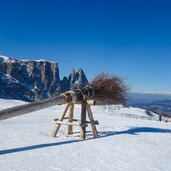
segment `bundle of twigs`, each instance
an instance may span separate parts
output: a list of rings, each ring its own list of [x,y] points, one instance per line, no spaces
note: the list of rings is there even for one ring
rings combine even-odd
[[[81,101],[85,99],[90,99],[94,100],[99,104],[107,105],[116,104],[121,104],[125,105],[126,103],[126,93],[128,89],[122,79],[114,75],[111,75],[104,73],[97,75],[91,83],[87,86],[81,90],[75,90],[77,99],[79,101]]]
[[[103,105],[104,104],[125,104],[126,102],[126,93],[128,90],[127,86],[126,85],[121,78],[118,77],[114,75],[110,75],[105,73],[102,73],[95,77],[93,81],[90,84],[94,91],[94,95],[92,98],[97,101],[101,101]]]

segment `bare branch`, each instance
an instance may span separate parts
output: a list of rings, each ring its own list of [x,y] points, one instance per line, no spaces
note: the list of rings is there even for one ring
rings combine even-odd
[[[105,73],[100,73],[102,74],[97,75],[94,79],[90,84],[94,91],[95,92],[93,97],[92,98],[97,101],[101,101],[104,104],[124,104],[125,106],[126,102],[126,92],[128,91],[128,87],[125,84],[122,79],[114,75],[110,75]]]

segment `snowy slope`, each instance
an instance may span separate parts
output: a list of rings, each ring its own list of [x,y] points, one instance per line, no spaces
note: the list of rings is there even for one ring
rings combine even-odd
[[[79,141],[79,131],[78,127],[74,128],[74,135],[68,136],[65,134],[66,130],[66,126],[64,126],[60,129],[59,138],[53,138],[49,136],[54,126],[52,121],[59,116],[64,106],[56,106],[47,109],[0,122],[0,171],[24,171],[22,170],[36,171],[43,170],[41,171],[61,170],[72,171],[76,170],[83,171],[129,171],[171,171],[171,124],[167,124],[163,122],[140,120],[121,117],[119,113],[124,112],[145,115],[144,111],[140,109],[136,109],[132,108],[128,109],[117,108],[112,111],[103,109],[98,106],[93,107],[93,111],[95,119],[99,120],[100,125],[97,127],[100,136],[97,138],[92,138],[92,134],[88,131],[86,141]],[[25,102],[17,101],[10,101],[0,100],[0,108],[4,108],[22,104]],[[79,115],[80,109],[78,105],[75,110],[76,116],[77,118]]]
[[[10,58],[9,57],[0,55],[0,60],[9,60]]]

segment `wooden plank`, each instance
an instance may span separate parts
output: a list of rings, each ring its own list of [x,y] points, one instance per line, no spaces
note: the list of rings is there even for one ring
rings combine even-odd
[[[64,118],[70,105],[68,102],[65,106],[64,110],[60,117],[59,117],[58,121],[63,121]],[[62,124],[56,124],[56,125],[53,130],[51,135],[52,137],[56,137],[57,134],[61,125]]]
[[[78,126],[87,127],[89,125],[85,124],[81,124],[80,122],[69,122],[61,121],[57,121],[56,124],[60,124],[69,125]]]
[[[90,105],[87,104],[86,107],[89,119],[90,123],[91,121],[91,126],[92,132],[94,136],[94,137],[98,136],[98,131],[97,133],[96,125],[95,125],[93,116]]]
[[[99,123],[96,119],[96,121],[86,121],[86,124],[92,124],[99,125]]]
[[[70,118],[68,117],[64,117],[63,121],[64,120],[68,120]],[[73,117],[73,121],[81,121],[78,119],[74,119]],[[58,119],[54,119],[54,122],[58,121]]]
[[[73,115],[74,109],[74,105],[72,102],[70,105],[69,111],[69,115],[68,122],[71,122],[72,124],[73,120]],[[68,129],[67,133],[69,134],[73,134],[73,126],[72,125],[68,125]]]
[[[62,124],[72,126],[72,125],[75,126],[80,126],[82,124],[80,122],[76,123],[77,122],[70,122],[60,121],[56,121],[56,124]]]
[[[83,126],[86,122],[86,103],[84,100],[83,103],[81,105],[81,119],[80,134],[80,140],[85,140],[86,138],[86,128],[87,127]]]
[[[93,123],[94,124],[99,125],[99,123],[96,119],[95,121],[86,121],[86,124],[92,124]],[[77,119],[73,119],[74,124],[76,122],[81,123],[81,121]],[[56,119],[52,122],[56,123],[60,123],[62,122],[57,120],[59,119]],[[69,122],[64,122],[67,123]],[[65,120],[64,118],[63,120]],[[71,121],[71,123],[72,123],[72,122]]]

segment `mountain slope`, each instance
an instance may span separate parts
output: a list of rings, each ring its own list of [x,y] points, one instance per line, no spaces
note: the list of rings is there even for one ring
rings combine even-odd
[[[128,93],[128,104],[132,106],[142,108],[147,109],[154,112],[160,113],[164,113],[170,116],[171,116],[171,94],[169,93]]]
[[[49,136],[54,126],[52,121],[59,116],[63,109],[63,106],[57,106],[29,114],[3,121],[1,121],[0,128],[0,165],[2,171],[11,170],[23,171],[24,170],[42,170],[46,171],[53,170],[72,170],[95,170],[99,171],[103,170],[110,171],[156,171],[171,170],[171,148],[170,144],[171,140],[171,124],[167,124],[163,122],[141,120],[126,118],[120,116],[121,112],[133,113],[139,115],[145,114],[144,110],[132,108],[117,108],[113,111],[97,106],[93,107],[94,118],[98,120],[100,124],[97,128],[99,132],[99,138],[92,138],[92,134],[88,131],[87,136],[88,140],[84,141],[79,141],[79,128],[74,126],[74,135],[70,136],[66,136],[66,126],[63,126],[60,130],[58,138],[53,138]],[[0,106],[4,108],[15,105],[23,104],[25,102],[17,101],[8,101],[0,100]],[[80,107],[76,106],[75,117],[79,117]]]

